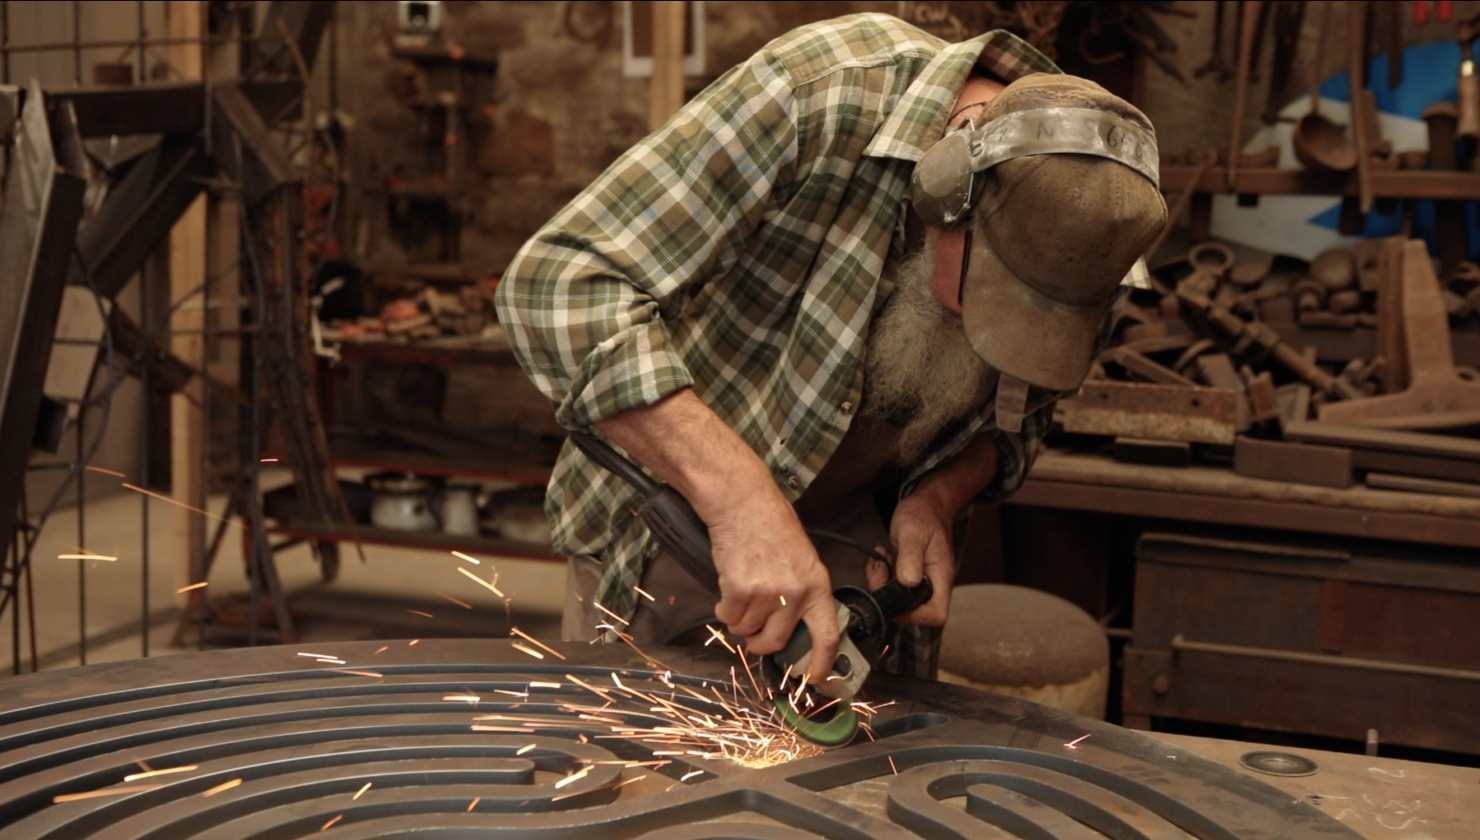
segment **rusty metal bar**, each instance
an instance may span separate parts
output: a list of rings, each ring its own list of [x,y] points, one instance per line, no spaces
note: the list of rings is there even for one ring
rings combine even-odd
[[[1186,640],[1180,632],[1172,638],[1171,647],[1178,651],[1190,651],[1260,659],[1349,668],[1374,671],[1480,681],[1480,671],[1464,669],[1419,665],[1361,658],[1309,653],[1236,645],[1192,641]]]

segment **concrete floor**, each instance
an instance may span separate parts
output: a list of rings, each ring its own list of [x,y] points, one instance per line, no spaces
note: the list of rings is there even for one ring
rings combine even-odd
[[[537,638],[559,638],[565,564],[493,557],[476,567],[440,551],[421,551],[366,545],[363,563],[352,545],[345,544],[339,579],[325,585],[308,546],[300,545],[278,553],[277,562],[301,644],[356,640],[432,637],[505,637],[511,622]],[[84,507],[85,541],[79,540],[77,508],[58,509],[44,527],[32,557],[37,654],[41,670],[82,665],[84,650],[87,664],[140,657],[145,621],[149,626],[149,656],[162,656],[198,649],[198,635],[190,633],[182,647],[170,647],[186,597],[175,592],[188,582],[174,555],[173,531],[185,517],[200,516],[166,502],[149,499],[149,610],[144,616],[142,532],[146,506],[140,494],[123,489]],[[246,616],[244,596],[248,591],[239,527],[230,526],[206,588],[213,603],[238,604],[237,615]],[[9,610],[0,622],[0,677],[13,672],[14,618]],[[460,565],[489,579],[493,567],[499,572],[499,588],[512,598],[509,605],[456,570]],[[217,628],[207,635],[207,647],[244,643],[239,630]],[[29,616],[22,614],[21,641],[22,668],[31,669]],[[88,553],[118,558],[114,561],[59,559],[59,554]],[[211,499],[207,509],[219,515],[226,505],[224,496]],[[263,480],[268,487],[289,481],[286,473]],[[79,601],[79,584],[85,582],[85,610]],[[89,481],[114,481],[108,476],[89,474]],[[443,596],[451,596],[471,606],[467,609]],[[208,534],[217,522],[208,519]]]

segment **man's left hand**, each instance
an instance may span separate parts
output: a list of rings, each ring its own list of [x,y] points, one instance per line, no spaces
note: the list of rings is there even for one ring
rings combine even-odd
[[[895,576],[907,586],[917,586],[926,575],[931,579],[934,590],[931,600],[897,619],[901,622],[933,626],[943,625],[948,615],[952,587],[955,575],[955,558],[953,540],[954,511],[949,511],[931,494],[912,494],[900,500],[891,519],[890,533],[895,549]]]

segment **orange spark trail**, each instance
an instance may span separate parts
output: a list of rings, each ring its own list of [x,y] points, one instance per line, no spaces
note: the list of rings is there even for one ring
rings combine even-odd
[[[516,627],[511,627],[511,633],[516,635],[530,642],[560,659],[565,661],[566,657],[554,649],[543,643]]]
[[[125,482],[121,485],[126,488],[178,506],[223,523],[245,529],[243,524],[217,516],[206,510],[192,506],[162,494]]]
[[[463,567],[456,567],[458,571],[491,591],[500,597],[504,597],[504,593],[500,590],[492,583],[484,581],[472,572]]]
[[[141,773],[131,774],[124,777],[124,783],[157,776],[192,771],[198,769],[198,765],[189,765],[185,766],[156,770],[151,770]]]
[[[156,789],[162,785],[144,785],[112,788],[81,793],[60,795],[52,797],[54,804],[115,795],[121,795]]]
[[[87,465],[84,469],[120,478],[124,478],[128,477],[124,473],[104,468],[91,465]]]
[[[204,797],[209,797],[233,788],[243,784],[243,779],[237,778],[221,784],[206,791],[201,795]]]
[[[189,585],[176,590],[176,594],[180,594],[197,589],[203,588],[208,586],[208,582],[201,582]]]

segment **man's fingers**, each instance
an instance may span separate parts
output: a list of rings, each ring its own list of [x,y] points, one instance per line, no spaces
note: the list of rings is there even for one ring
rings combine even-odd
[[[806,624],[812,640],[812,655],[807,668],[810,683],[822,683],[831,672],[839,648],[840,638],[835,602],[830,595],[812,601],[803,615],[802,619]]]

